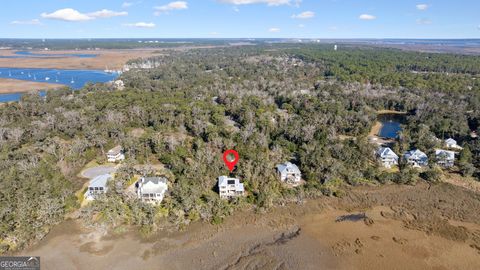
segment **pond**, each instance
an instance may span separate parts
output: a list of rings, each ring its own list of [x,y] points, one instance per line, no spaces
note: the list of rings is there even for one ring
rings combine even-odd
[[[378,120],[382,125],[378,134],[379,137],[394,139],[398,137],[398,133],[402,130],[401,125],[404,121],[404,117],[406,117],[402,114],[382,114],[378,116]]]
[[[74,89],[79,89],[88,83],[104,83],[116,79],[119,74],[114,72],[113,73],[96,70],[73,70],[51,69],[16,68],[0,68],[0,78],[23,80],[37,82],[62,84]],[[0,102],[18,101],[22,94],[20,93],[11,93],[7,94],[0,94]]]

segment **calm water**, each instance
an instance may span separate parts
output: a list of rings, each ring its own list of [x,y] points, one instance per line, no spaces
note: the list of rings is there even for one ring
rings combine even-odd
[[[390,114],[383,114],[378,117],[380,122],[382,123],[382,127],[380,130],[378,135],[381,137],[388,138],[397,138],[399,132],[402,130],[401,125],[404,119],[404,115]]]
[[[35,53],[28,51],[18,51],[14,53],[16,54],[15,55],[9,56],[0,56],[0,58],[39,58],[37,57],[48,58],[69,57],[90,58],[94,58],[98,56],[95,54],[51,54],[39,53]]]
[[[102,83],[111,81],[118,77],[118,73],[107,73],[103,71],[87,70],[72,70],[50,69],[40,69],[8,68],[0,68],[0,78],[15,79],[38,82],[54,83],[63,84],[74,89],[79,89],[89,82],[94,83],[100,82]],[[9,94],[0,94],[0,102],[18,101],[21,97],[21,93],[13,93]]]

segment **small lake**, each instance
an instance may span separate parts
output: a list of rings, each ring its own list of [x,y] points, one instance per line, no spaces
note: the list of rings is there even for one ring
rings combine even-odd
[[[4,56],[0,56],[0,58],[13,58],[11,59],[20,58],[53,58],[68,57],[89,58],[94,58],[98,56],[99,55],[93,54],[84,54],[80,53],[76,54],[77,53],[63,54],[57,54],[51,53],[53,54],[40,53],[36,53],[28,51],[17,51],[14,53],[15,55]]]
[[[117,78],[119,74],[117,73],[108,73],[103,71],[93,70],[70,70],[54,69],[10,68],[0,68],[0,78],[11,79],[15,79],[36,82],[51,83],[62,84],[74,89],[79,89],[88,83],[103,83],[111,81]],[[7,94],[0,94],[0,102],[18,101],[22,94],[20,93],[11,93]]]
[[[402,130],[401,125],[404,121],[404,115],[400,114],[382,114],[378,116],[378,121],[382,122],[382,126],[378,134],[379,137],[394,139],[398,137],[398,133]]]

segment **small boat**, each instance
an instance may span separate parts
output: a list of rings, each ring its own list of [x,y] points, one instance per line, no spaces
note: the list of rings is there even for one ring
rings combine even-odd
[[[58,82],[59,81],[57,75],[55,81]]]
[[[74,78],[73,80],[73,76],[70,83],[73,84],[75,83]]]
[[[36,82],[37,78],[36,80],[36,75],[34,75],[34,79]]]
[[[49,77],[45,77],[45,81],[49,81],[51,79]]]
[[[29,79],[31,76],[31,74],[29,72],[28,75]]]
[[[9,77],[13,76],[12,75],[10,70],[9,73]]]
[[[23,75],[24,73],[22,70],[21,74]]]

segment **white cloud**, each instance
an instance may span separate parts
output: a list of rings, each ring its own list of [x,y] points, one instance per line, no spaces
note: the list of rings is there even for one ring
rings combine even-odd
[[[304,28],[306,26],[303,24],[299,24],[298,27],[300,28]]]
[[[375,20],[376,18],[376,16],[368,14],[361,14],[359,17],[359,19],[364,20]]]
[[[292,18],[301,19],[309,19],[315,17],[315,12],[310,11],[307,11],[303,12],[299,14],[292,15]]]
[[[134,23],[124,24],[124,26],[140,28],[154,28],[156,25],[154,23],[138,22],[136,23]]]
[[[68,8],[64,8],[66,9],[61,9],[56,11],[52,13],[42,13],[41,16],[42,18],[59,20],[68,21],[84,21],[93,20],[97,18],[107,18],[119,16],[125,16],[129,14],[126,12],[117,12],[105,9],[89,13],[82,13],[74,9]]]
[[[122,8],[126,8],[130,7],[135,3],[129,2],[125,2],[122,4]]]
[[[292,3],[292,0],[216,0],[223,3],[238,5],[258,4],[266,4],[270,6],[288,5]],[[299,4],[300,1],[297,0],[296,2],[295,0],[295,4]]]
[[[213,36],[217,36],[220,34],[217,32],[210,32],[209,35]]]
[[[277,33],[281,31],[280,30],[279,28],[272,27],[274,28],[270,28],[268,31],[273,33]]]
[[[425,4],[417,4],[416,7],[418,10],[422,10],[423,11],[428,9],[429,7],[429,5]]]
[[[18,20],[13,21],[9,24],[18,25],[39,25],[41,24],[40,20],[36,19],[31,19],[33,20],[26,20],[24,21]]]
[[[157,15],[157,16],[161,14],[166,13],[173,10],[179,10],[188,9],[188,3],[184,1],[177,1],[161,6],[157,6],[153,8],[156,10],[155,15]]]
[[[102,10],[86,14],[89,16],[95,18],[107,18],[119,16],[124,16],[128,15],[128,12],[122,11],[124,12],[118,12],[105,9]]]
[[[69,8],[64,8],[66,9],[61,9],[56,11],[52,13],[42,13],[41,16],[42,18],[59,20],[68,21],[86,21],[94,19],[86,14],[81,13],[76,10]]]
[[[422,25],[427,25],[432,23],[431,20],[427,19],[417,19],[416,22],[417,24]]]
[[[240,9],[236,6],[234,6],[233,9],[233,11],[238,12],[240,12]]]

